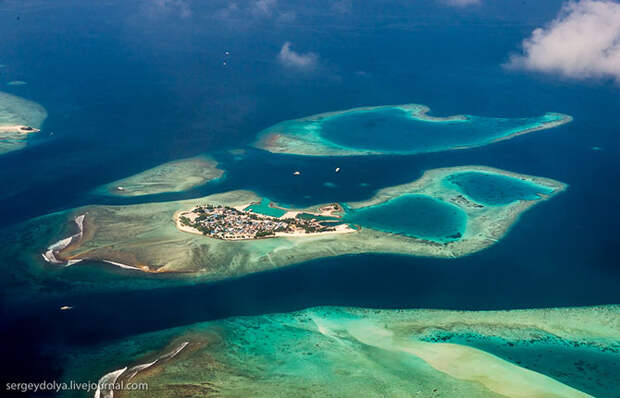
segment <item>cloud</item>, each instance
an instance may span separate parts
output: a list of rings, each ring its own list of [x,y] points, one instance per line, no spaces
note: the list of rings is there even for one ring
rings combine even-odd
[[[281,64],[287,67],[305,70],[312,70],[318,66],[318,55],[312,52],[306,53],[298,53],[291,49],[291,42],[285,42],[282,47],[278,55],[278,59]]]
[[[251,4],[251,11],[253,15],[258,16],[271,16],[275,10],[277,4],[277,0],[257,0]]]
[[[350,13],[352,9],[352,0],[339,0],[332,3],[331,2],[330,9],[331,11],[336,13],[345,14]]]
[[[591,0],[583,0],[579,2],[571,1],[564,5],[559,15],[547,27],[535,29],[530,37],[522,42],[523,50],[521,54],[512,55],[506,66],[510,68],[517,68],[558,74],[565,77],[578,79],[597,78],[612,78],[620,83],[620,3],[606,0],[599,1]]]
[[[192,16],[192,11],[186,0],[148,0],[143,3],[143,8],[147,15],[151,17],[157,17],[167,15],[174,15],[185,19]]]
[[[254,20],[257,21],[269,21],[273,20],[282,23],[288,23],[296,20],[296,15],[294,11],[284,9],[280,7],[277,0],[253,0],[240,4],[236,2],[230,2],[227,6],[216,11],[214,15],[221,19],[226,19],[237,20],[242,19],[246,21]]]
[[[471,5],[478,4],[482,1],[480,0],[441,0],[441,2],[447,5],[457,7],[463,7]]]

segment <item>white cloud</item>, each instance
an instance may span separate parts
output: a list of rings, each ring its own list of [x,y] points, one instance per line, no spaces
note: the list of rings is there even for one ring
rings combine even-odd
[[[165,15],[174,15],[183,18],[189,18],[192,14],[191,8],[185,0],[148,0],[143,3],[143,7],[148,16],[155,17]]]
[[[217,10],[214,15],[221,19],[237,20],[242,19],[246,21],[274,21],[282,23],[290,23],[296,19],[296,15],[294,11],[280,7],[277,0],[253,0],[239,4],[236,2],[231,2],[224,8]]]
[[[330,8],[332,12],[344,14],[350,13],[352,9],[352,1],[350,0],[339,0],[332,3],[331,2]]]
[[[278,59],[281,64],[288,67],[306,70],[312,70],[318,66],[318,55],[312,52],[306,53],[298,53],[291,49],[291,42],[285,42],[282,47],[278,55]]]
[[[233,18],[238,12],[239,14],[240,9],[237,3],[235,2],[231,2],[224,8],[217,10],[214,15],[218,18],[223,19],[228,19]]]
[[[480,0],[440,0],[445,4],[452,6],[459,7],[463,7],[480,3]]]
[[[258,0],[253,2],[251,6],[251,11],[253,15],[258,16],[271,16],[273,13],[277,5],[277,0]]]
[[[593,78],[613,78],[620,83],[620,3],[607,0],[598,1],[592,0],[583,0],[579,2],[571,1],[565,4],[557,18],[550,23],[547,27],[534,30],[531,36],[523,41],[523,53],[512,56],[506,66],[511,67],[559,74],[565,77],[580,79]]]

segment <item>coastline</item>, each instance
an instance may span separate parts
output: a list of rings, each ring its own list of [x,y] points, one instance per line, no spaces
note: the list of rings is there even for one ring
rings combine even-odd
[[[230,318],[168,329],[133,337],[136,345],[161,340],[164,346],[155,353],[146,353],[121,368],[102,376],[149,383],[151,393],[165,398],[203,390],[205,373],[209,375],[208,391],[216,391],[224,396],[251,391],[253,396],[296,396],[303,390],[307,396],[325,396],[327,392],[341,396],[353,396],[363,390],[367,396],[385,396],[384,382],[396,387],[392,394],[408,396],[416,392],[431,395],[486,397],[496,395],[526,398],[566,397],[585,398],[614,390],[614,382],[603,377],[605,370],[594,367],[576,368],[571,362],[595,352],[610,361],[620,348],[618,342],[620,306],[614,305],[603,306],[493,311],[462,311],[415,309],[393,310],[344,307],[316,307],[295,312]],[[553,365],[540,358],[550,350],[564,350],[564,356],[551,360]],[[526,365],[509,359],[512,353],[529,353]],[[121,390],[118,397],[143,397],[145,392]],[[495,340],[505,347],[500,353],[490,345]],[[402,371],[409,376],[403,380]],[[397,363],[397,367],[384,364]]]
[[[128,197],[133,197],[172,192],[183,192],[219,179],[223,178],[225,171],[219,168],[216,160],[206,154],[189,158],[175,160],[161,164],[128,177],[111,182],[95,189],[95,193],[107,196]]]
[[[4,125],[0,124],[0,134],[6,134],[13,133],[18,134],[24,137],[32,133],[40,132],[40,130],[36,128],[28,127],[30,126],[15,124],[17,125]]]
[[[0,91],[0,155],[9,152],[22,149],[27,146],[30,134],[40,132],[41,127],[47,117],[47,110],[37,103],[15,95]]]
[[[455,240],[438,242],[411,236],[379,231],[362,225],[351,231],[347,229],[325,233],[274,236],[278,239],[242,239],[233,241],[225,239],[206,238],[202,233],[178,224],[180,216],[188,208],[195,208],[199,202],[245,209],[249,203],[258,202],[262,199],[250,191],[233,191],[191,200],[120,206],[90,206],[77,211],[89,213],[86,221],[95,225],[86,229],[88,236],[62,250],[62,260],[85,259],[118,263],[152,273],[182,273],[208,280],[223,279],[286,266],[320,258],[351,254],[376,253],[390,253],[422,257],[457,258],[483,250],[501,240],[518,220],[521,214],[539,202],[545,201],[566,189],[567,185],[551,179],[524,175],[482,166],[464,166],[429,170],[413,182],[383,189],[365,201],[345,203],[348,208],[355,209],[380,204],[402,195],[414,194],[423,195],[459,207],[467,216],[464,233]],[[551,190],[549,194],[528,200],[518,200],[502,206],[483,206],[465,195],[454,186],[448,187],[443,182],[446,176],[465,171],[473,171],[502,175],[536,183]],[[329,207],[329,214],[339,213],[340,206],[323,204],[301,209],[288,210],[319,214]]]
[[[487,140],[466,145],[455,145],[444,148],[435,148],[403,150],[383,150],[363,149],[337,144],[321,136],[320,129],[320,124],[331,118],[357,113],[378,111],[386,109],[398,109],[408,113],[408,117],[414,120],[435,123],[465,122],[470,120],[471,116],[467,115],[455,115],[443,117],[429,116],[431,108],[425,105],[417,104],[404,104],[402,105],[385,105],[353,108],[341,111],[328,112],[280,122],[259,132],[252,146],[274,153],[295,154],[305,156],[355,156],[388,154],[399,155],[407,155],[421,153],[429,153],[473,148],[487,145],[537,131],[554,128],[572,121],[572,116],[556,113],[547,113],[539,118],[558,117],[559,119],[551,121],[542,121],[539,125],[522,129],[499,137],[489,137]]]
[[[298,238],[322,236],[326,235],[343,234],[357,232],[358,230],[351,228],[345,224],[340,224],[336,226],[334,231],[328,231],[311,233],[297,232],[291,233],[281,232],[277,232],[272,236],[268,236],[256,238],[226,238],[220,240],[233,241],[262,240],[266,239],[283,238]],[[180,210],[174,213],[173,218],[176,228],[180,231],[202,236],[209,239],[215,239],[204,235],[203,233],[192,227],[181,223],[179,218],[192,212],[197,207],[194,207],[189,210]],[[304,213],[304,210],[292,210],[294,211],[289,211],[280,217],[273,217],[280,219],[293,218],[300,213]],[[235,208],[241,211],[251,205],[252,203],[246,205],[236,206]],[[284,208],[277,207],[279,208],[284,210]]]
[[[68,248],[73,244],[79,244],[84,234],[84,221],[86,213],[74,217],[74,221],[78,228],[78,232],[70,236],[56,242],[49,246],[45,252],[41,254],[46,262],[53,264],[69,266],[83,260],[79,259],[67,259],[62,256],[62,251]]]

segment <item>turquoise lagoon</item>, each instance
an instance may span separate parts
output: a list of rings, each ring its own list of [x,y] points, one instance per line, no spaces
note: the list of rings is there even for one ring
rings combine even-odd
[[[398,234],[440,242],[445,242],[457,240],[462,236],[465,231],[467,216],[462,210],[455,206],[424,195],[414,194],[406,194],[382,203],[357,209],[346,208],[346,214],[342,217],[345,222],[385,232]]]
[[[342,218],[319,216],[307,213],[301,213],[296,217],[303,218],[313,218],[325,221],[343,222],[384,232],[398,234],[442,243],[457,240],[463,235],[467,221],[467,216],[462,210],[455,206],[425,195],[415,194],[406,194],[382,203],[357,209],[353,209],[343,205],[346,211]],[[286,210],[269,206],[274,202],[264,196],[260,203],[255,203],[245,208],[255,213],[276,217],[280,217],[285,214]]]
[[[256,146],[274,152],[308,155],[400,154],[410,154],[434,152],[481,146],[529,132],[550,128],[572,121],[570,116],[558,113],[549,113],[536,117],[514,118],[503,118],[467,115],[460,115],[445,117],[436,117],[427,115],[428,108],[422,105],[409,104],[394,106],[381,106],[352,109],[281,122],[261,132]]]
[[[245,208],[244,210],[247,211],[251,210],[252,212],[264,215],[275,217],[280,217],[286,213],[286,211],[279,208],[270,207],[270,204],[273,203],[270,199],[263,197],[260,203],[255,203]]]
[[[458,190],[475,201],[482,204],[490,206],[504,205],[521,200],[535,200],[552,192],[550,188],[516,178],[507,176],[482,172],[471,171],[471,172],[456,173],[445,178],[445,183],[456,186]]]

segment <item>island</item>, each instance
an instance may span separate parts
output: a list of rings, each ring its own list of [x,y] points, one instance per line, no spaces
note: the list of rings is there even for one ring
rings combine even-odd
[[[527,133],[556,127],[571,121],[571,116],[559,113],[547,113],[539,117],[517,118],[497,118],[468,115],[457,115],[445,117],[438,117],[427,115],[430,110],[426,105],[412,104],[403,104],[355,108],[341,111],[318,114],[298,119],[281,122],[260,132],[253,146],[272,152],[312,156],[338,156],[392,154],[413,154],[470,148],[512,138]]]
[[[177,397],[181,396],[256,397],[356,397],[363,391],[363,397],[455,397],[576,398],[612,396],[617,392],[617,376],[620,372],[620,305],[609,306],[496,311],[388,310],[336,307],[318,307],[297,312],[233,318],[201,323],[139,335],[105,346],[87,355],[75,356],[65,376],[73,380],[96,379],[106,384],[148,383],[148,391],[115,390],[103,386],[94,396],[121,397]]]
[[[27,139],[30,134],[39,132],[42,125],[47,116],[46,110],[39,104],[11,94],[0,92],[0,155],[12,151],[22,149],[27,146]]]
[[[233,191],[215,194],[198,199],[117,206],[88,206],[63,212],[68,220],[62,236],[49,236],[50,244],[43,254],[47,261],[62,265],[73,264],[82,260],[104,261],[124,268],[154,273],[176,273],[211,280],[238,276],[330,256],[366,253],[392,253],[408,255],[447,258],[461,257],[487,248],[504,237],[521,214],[534,205],[555,196],[566,188],[566,184],[551,179],[524,175],[482,166],[464,166],[429,170],[414,182],[381,189],[369,200],[336,204],[322,204],[302,209],[285,209],[271,203],[264,205],[264,199],[249,191]],[[454,184],[451,179],[464,173],[476,173],[475,186],[487,184],[501,185],[505,191],[511,193],[510,199],[500,204],[486,205],[480,193],[470,196],[471,188],[467,183]],[[520,196],[511,189],[525,184],[531,189]],[[38,229],[44,221],[37,219]]]
[[[246,211],[243,205],[240,209],[228,206],[206,204],[197,206],[188,211],[179,212],[174,216],[177,228],[181,231],[204,235],[213,238],[225,240],[242,240],[294,236],[322,235],[332,233],[342,233],[355,232],[355,229],[337,221],[322,220],[314,217],[309,213],[304,213],[312,217],[301,217],[294,212],[287,217],[276,217],[253,212],[250,208]]]
[[[103,195],[116,196],[137,196],[157,194],[169,192],[178,192],[185,191],[218,179],[224,175],[224,171],[217,167],[218,163],[211,157],[207,155],[196,156],[196,157],[181,159],[165,163],[126,178],[112,182],[96,189],[95,193]]]

